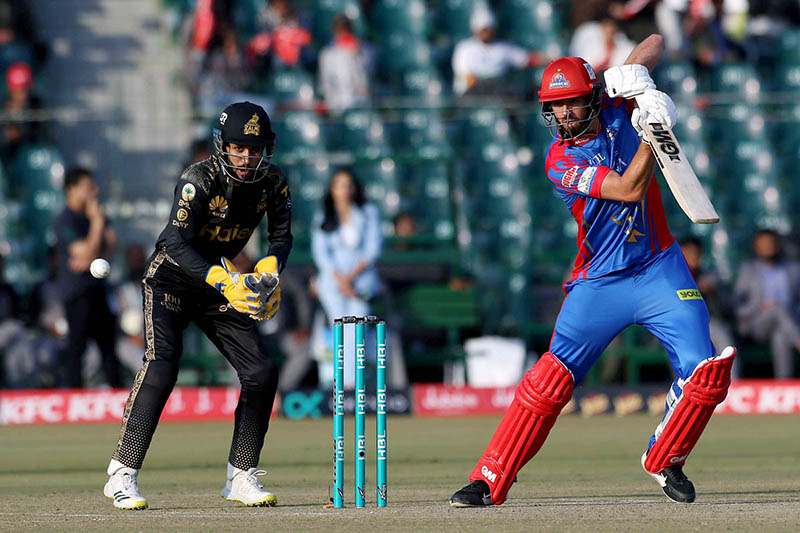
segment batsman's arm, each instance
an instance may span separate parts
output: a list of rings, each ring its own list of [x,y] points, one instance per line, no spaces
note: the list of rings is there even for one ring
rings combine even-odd
[[[612,170],[606,176],[601,185],[600,192],[601,198],[605,199],[629,202],[639,202],[645,197],[651,179],[654,174],[655,158],[648,144],[641,142],[636,153],[625,171],[622,175]]]
[[[645,66],[651,72],[662,58],[665,50],[664,40],[662,36],[658,34],[652,34],[637,45],[627,58],[624,64],[640,64]]]

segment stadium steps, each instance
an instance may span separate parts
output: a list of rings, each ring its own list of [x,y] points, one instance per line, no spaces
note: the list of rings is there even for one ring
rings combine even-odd
[[[55,129],[55,138],[68,164],[79,163],[97,169],[99,181],[113,202],[133,202],[137,199],[151,201],[155,198],[170,200],[175,176],[180,171],[190,136],[188,116],[190,111],[189,97],[177,81],[182,62],[181,51],[172,43],[167,16],[159,0],[142,0],[134,2],[118,0],[31,0],[42,34],[47,36],[52,52],[45,71],[49,86],[59,89],[45,96],[48,105],[58,113]],[[162,228],[165,219],[140,213],[118,226],[136,234],[133,239],[148,241]]]

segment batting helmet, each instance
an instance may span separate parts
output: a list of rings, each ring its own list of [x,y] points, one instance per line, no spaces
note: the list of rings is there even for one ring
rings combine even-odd
[[[565,140],[576,138],[586,133],[594,118],[599,114],[602,90],[602,85],[590,64],[580,57],[566,57],[555,60],[548,65],[543,73],[541,89],[538,93],[539,100],[542,104],[542,114],[554,138]],[[552,106],[550,102],[578,97],[591,94],[591,99],[588,105],[591,109],[589,116],[581,122],[585,122],[586,126],[580,133],[570,134],[565,128],[560,127],[552,111]]]

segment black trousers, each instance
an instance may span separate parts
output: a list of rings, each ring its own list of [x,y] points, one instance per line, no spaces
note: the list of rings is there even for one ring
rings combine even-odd
[[[65,355],[67,374],[67,385],[72,388],[79,388],[83,386],[82,375],[83,359],[89,338],[95,340],[101,353],[103,370],[110,386],[117,388],[123,386],[120,364],[116,354],[116,322],[108,307],[105,290],[101,288],[92,288],[65,302],[65,312],[69,330]]]
[[[130,468],[140,468],[155,431],[160,415],[177,379],[179,363],[183,347],[183,333],[190,322],[194,322],[229,361],[235,370],[241,383],[241,392],[235,414],[235,427],[228,461],[234,466],[245,470],[257,466],[269,422],[278,383],[278,371],[269,358],[260,348],[254,320],[228,306],[227,300],[212,288],[187,284],[176,272],[165,253],[159,251],[152,258],[143,282],[143,300],[146,347],[142,367],[136,376],[123,416],[120,438],[113,457]]]

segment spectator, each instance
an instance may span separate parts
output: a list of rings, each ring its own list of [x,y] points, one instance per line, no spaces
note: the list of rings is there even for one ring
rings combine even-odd
[[[335,318],[346,316],[368,316],[370,311],[370,299],[378,293],[380,284],[376,263],[381,252],[382,240],[380,214],[376,206],[365,202],[362,186],[349,170],[340,170],[334,173],[324,200],[323,211],[315,217],[311,246],[313,259],[318,272],[316,290],[329,326]],[[328,381],[332,375],[323,364],[320,368],[320,377]],[[348,374],[345,379],[349,383]]]
[[[394,232],[396,237],[406,238],[415,236],[418,233],[416,220],[414,218],[409,212],[401,212],[396,215],[393,220]]]
[[[609,67],[622,65],[636,45],[620,29],[615,21],[610,18],[605,18],[600,21],[587,22],[578,27],[574,33],[570,45],[570,55],[581,57],[591,65],[599,75]]]
[[[66,206],[55,222],[56,244],[59,262],[58,280],[65,309],[69,310],[67,314],[68,329],[68,342],[65,356],[66,360],[68,386],[75,388],[82,386],[82,360],[89,338],[95,339],[101,354],[104,373],[108,384],[113,387],[122,387],[121,369],[116,353],[116,323],[107,303],[107,286],[105,280],[94,278],[89,272],[90,263],[97,257],[109,257],[116,240],[114,231],[107,223],[103,209],[98,200],[98,190],[91,172],[85,169],[76,167],[69,170],[65,177]]]
[[[734,346],[733,334],[729,323],[731,317],[731,306],[725,297],[728,292],[716,272],[706,271],[702,265],[704,254],[702,241],[695,237],[688,237],[678,241],[690,272],[708,307],[710,318],[709,323],[711,340],[715,347]],[[734,361],[733,373],[738,377],[739,364]]]
[[[276,60],[281,64],[291,67],[296,66],[300,59],[302,49],[310,44],[312,39],[311,32],[300,26],[299,18],[293,9],[289,8],[280,24],[268,32],[260,32],[252,38],[247,50],[248,55],[264,56],[271,49]],[[264,62],[257,59],[258,64]]]
[[[371,51],[365,48],[353,32],[352,23],[348,17],[342,14],[334,17],[333,28],[333,42],[321,51],[319,61],[319,76],[320,92],[329,110],[333,113],[339,113],[346,109],[367,104],[369,99],[369,73],[371,69],[372,57]]]
[[[31,92],[34,83],[32,70],[27,63],[18,62],[11,65],[6,72],[6,82],[8,93],[2,109],[7,116],[7,121],[3,129],[3,156],[8,159],[12,158],[20,146],[28,142],[33,142],[41,140],[43,129],[42,122],[30,114],[42,109],[42,103],[40,98]]]
[[[489,8],[478,8],[472,15],[470,21],[470,28],[474,37],[463,40],[457,44],[453,52],[452,63],[454,75],[454,92],[458,95],[463,95],[468,91],[472,90],[476,83],[494,80],[507,72],[511,67],[520,69],[538,64],[542,59],[539,54],[530,52],[518,46],[508,43],[495,40],[496,20]]]
[[[229,99],[229,94],[241,90],[244,85],[244,75],[241,55],[237,41],[238,37],[233,16],[234,0],[198,0],[186,31],[187,53],[185,76],[190,89],[201,112],[218,106],[216,99],[225,100]]]
[[[737,307],[738,330],[741,335],[763,342],[769,341],[772,353],[774,374],[776,378],[786,379],[794,377],[794,348],[800,351],[800,263],[786,259],[782,252],[778,234],[771,230],[760,230],[755,233],[753,241],[753,250],[755,257],[742,265],[738,273],[735,288]]]

